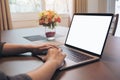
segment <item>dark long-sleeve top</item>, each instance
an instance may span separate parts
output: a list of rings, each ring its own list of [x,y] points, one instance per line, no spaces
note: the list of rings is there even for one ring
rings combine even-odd
[[[29,76],[25,74],[21,74],[13,76],[9,76],[0,71],[0,80],[32,80]],[[6,42],[0,42],[0,57],[2,57],[2,53],[3,47],[5,43]]]

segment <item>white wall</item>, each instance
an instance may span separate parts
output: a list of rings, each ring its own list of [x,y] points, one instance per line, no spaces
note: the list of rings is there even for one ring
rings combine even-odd
[[[14,14],[16,13],[12,14],[12,19],[13,29],[18,28],[22,28],[33,27],[38,26],[38,13],[31,13],[27,14],[29,13],[23,13],[25,14],[21,13]]]
[[[92,13],[99,13],[97,12],[102,13],[112,12],[113,14],[115,7],[115,0],[88,0],[88,12],[92,12],[90,13],[94,12]]]
[[[107,12],[114,13],[115,13],[115,0],[107,0]]]
[[[98,0],[88,0],[88,12],[90,13],[94,13],[92,12],[97,13],[98,11]]]

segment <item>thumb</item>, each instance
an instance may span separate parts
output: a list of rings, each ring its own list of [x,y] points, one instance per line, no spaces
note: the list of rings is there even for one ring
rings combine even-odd
[[[47,61],[47,57],[45,56],[41,56],[42,61],[45,62]]]

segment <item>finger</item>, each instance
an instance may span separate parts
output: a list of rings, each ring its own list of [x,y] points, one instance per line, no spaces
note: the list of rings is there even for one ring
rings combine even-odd
[[[46,46],[51,46],[57,48],[58,48],[58,46],[53,44],[49,44]]]
[[[64,56],[65,58],[67,56],[66,53],[62,53]]]
[[[38,49],[42,50],[52,48],[51,46],[46,46],[48,47],[42,47]]]
[[[61,53],[63,51],[60,47],[59,50]]]
[[[55,48],[57,47],[49,46],[42,46],[44,47],[40,47],[40,49],[47,49],[51,48]]]
[[[46,56],[42,56],[41,58],[43,62],[45,62],[47,58]]]
[[[64,59],[66,57],[66,53],[62,52],[60,53],[63,57]]]

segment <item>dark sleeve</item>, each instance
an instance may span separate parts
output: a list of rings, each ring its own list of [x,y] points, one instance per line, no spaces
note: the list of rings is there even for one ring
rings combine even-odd
[[[3,47],[5,43],[6,42],[0,42],[0,56],[1,58],[2,54]]]
[[[6,75],[2,72],[0,72],[0,80],[32,80],[28,75],[24,74],[22,74],[14,76],[8,76]]]

